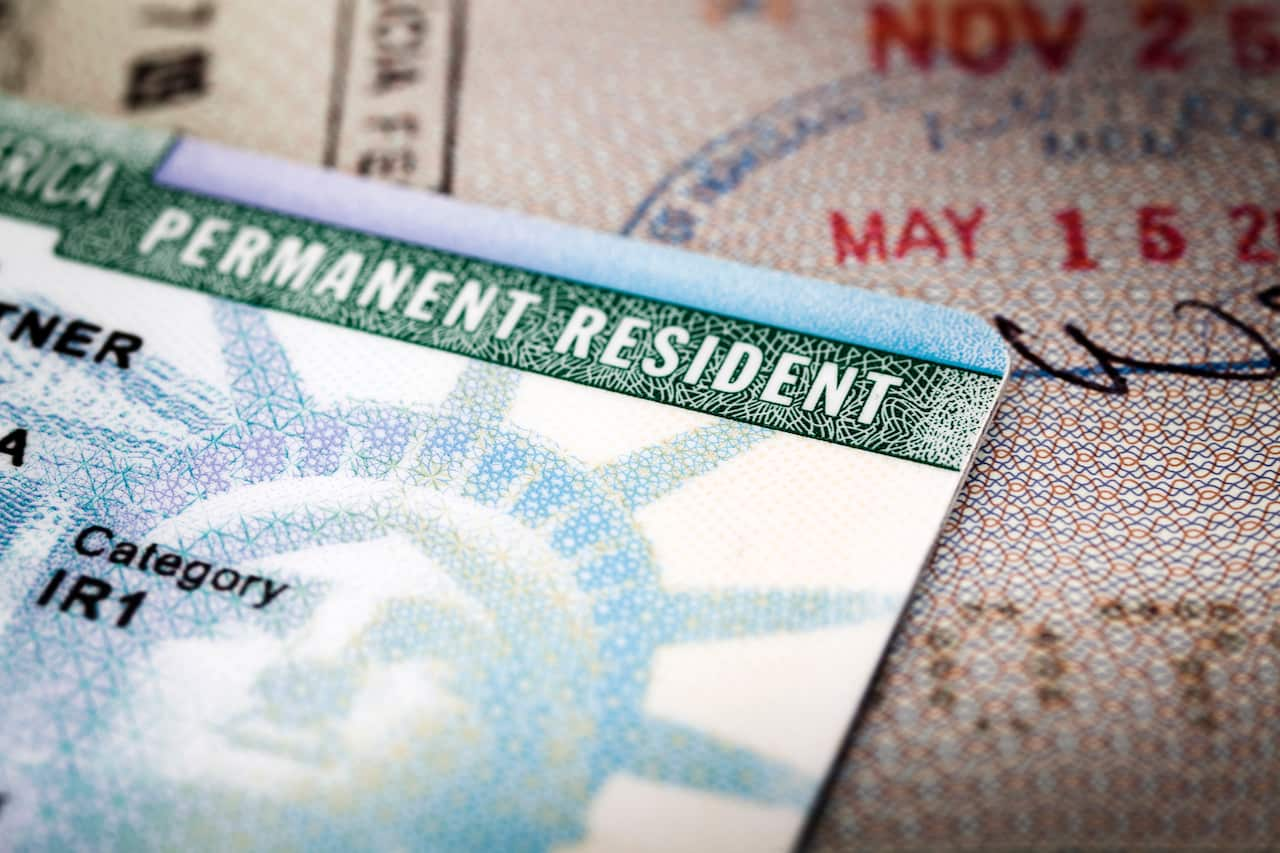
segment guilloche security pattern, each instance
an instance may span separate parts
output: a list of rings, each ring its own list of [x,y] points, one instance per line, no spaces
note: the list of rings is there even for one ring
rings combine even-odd
[[[525,217],[5,98],[0,101],[0,419],[0,676],[0,822],[18,849],[100,844],[158,849],[337,845],[345,848],[504,849],[784,849],[795,842],[994,409],[1009,359],[998,334],[975,316]]]

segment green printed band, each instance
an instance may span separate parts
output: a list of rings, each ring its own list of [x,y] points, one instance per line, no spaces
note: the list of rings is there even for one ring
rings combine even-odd
[[[160,187],[133,160],[39,136],[30,126],[0,135],[0,213],[53,225],[63,232],[56,251],[62,257],[320,321],[712,415],[959,471],[998,393],[998,377],[717,314]]]

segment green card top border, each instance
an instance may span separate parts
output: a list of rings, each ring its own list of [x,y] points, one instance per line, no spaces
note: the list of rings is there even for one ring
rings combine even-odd
[[[46,111],[5,102],[0,110],[0,213],[53,225],[63,232],[57,251],[61,256],[252,304],[734,420],[955,470],[961,469],[998,395],[1000,377],[989,370],[943,363],[908,353],[795,330],[793,324],[760,322],[759,315],[790,317],[792,286],[809,294],[817,284],[826,299],[869,311],[872,318],[917,321],[891,327],[928,340],[927,325],[969,316],[783,275],[788,285],[776,288],[778,275],[532,220],[276,162],[275,179],[267,183],[259,158],[187,140],[172,145],[166,158],[155,134],[117,130],[102,147],[75,119],[45,117]],[[326,219],[347,219],[360,209],[379,224],[410,222],[416,231],[444,230],[447,250],[422,239],[394,239],[278,210],[315,203],[317,187],[329,201]],[[618,258],[622,282],[607,287],[532,270],[571,266],[585,257],[602,274]],[[242,168],[268,190],[251,203],[201,184]],[[705,307],[726,294],[749,293],[748,318]],[[515,265],[490,258],[527,254],[529,246],[541,247],[540,263]],[[711,277],[705,290],[681,280],[690,267]],[[301,197],[281,197],[291,181],[301,181]]]

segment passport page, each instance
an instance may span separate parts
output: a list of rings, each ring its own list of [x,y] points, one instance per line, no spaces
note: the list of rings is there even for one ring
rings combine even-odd
[[[0,107],[0,839],[18,849],[296,847],[471,849],[784,849],[795,840],[992,413],[1007,365],[999,336],[968,314],[691,255],[7,100]]]
[[[1280,835],[1280,534],[1280,204],[1280,4],[1272,0],[609,0],[400,0],[312,4],[218,0],[184,3],[143,0],[9,0],[0,19],[0,85],[37,98],[422,186],[440,186],[459,198],[764,267],[975,312],[997,325],[1015,354],[1006,395],[873,688],[811,841],[815,851],[1026,849],[1039,847],[1271,849]],[[417,92],[414,111],[379,110],[388,91]],[[426,92],[446,74],[443,103]],[[374,136],[349,136],[347,116]]]

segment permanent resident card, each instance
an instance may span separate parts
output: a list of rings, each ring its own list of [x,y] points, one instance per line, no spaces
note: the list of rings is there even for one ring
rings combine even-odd
[[[971,315],[508,214],[154,132],[0,100],[0,844],[22,849],[299,847],[546,850],[784,849],[796,841],[994,408],[1007,366],[1000,338]]]

